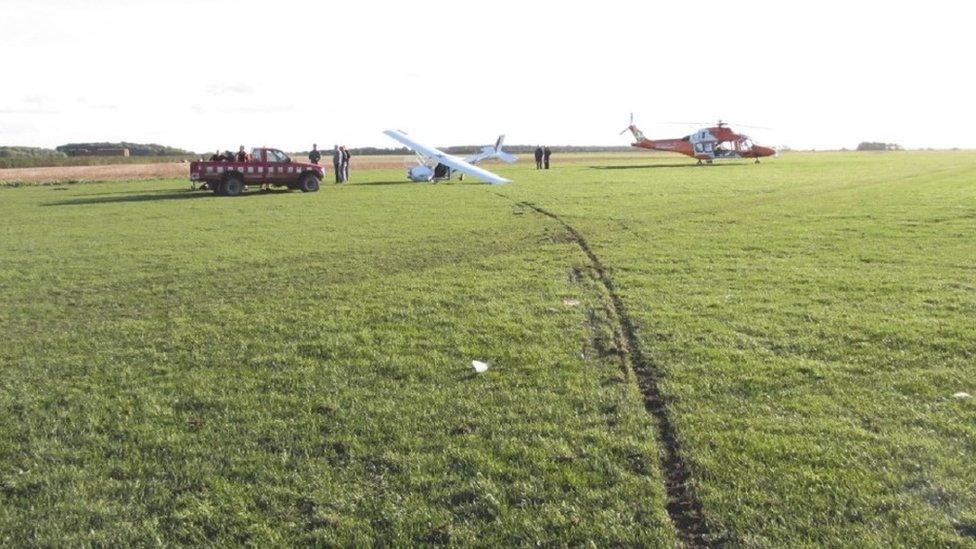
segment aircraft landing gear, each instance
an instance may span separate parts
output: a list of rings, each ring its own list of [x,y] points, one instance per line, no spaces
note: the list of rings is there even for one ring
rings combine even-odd
[[[757,164],[760,164],[760,161],[758,157],[756,159],[755,157],[755,162],[753,163]]]
[[[697,163],[697,165],[702,165],[703,163],[703,162],[700,158]]]

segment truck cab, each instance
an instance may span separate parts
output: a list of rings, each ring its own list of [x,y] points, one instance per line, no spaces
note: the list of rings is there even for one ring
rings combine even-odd
[[[244,162],[212,161],[192,162],[190,166],[190,178],[194,185],[202,183],[216,194],[226,196],[236,196],[245,191],[248,185],[266,185],[310,192],[316,192],[324,175],[324,167],[314,164],[292,161],[288,155],[277,149],[263,147],[252,149],[250,159]]]

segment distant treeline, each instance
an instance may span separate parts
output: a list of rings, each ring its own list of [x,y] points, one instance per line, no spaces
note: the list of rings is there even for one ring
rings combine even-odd
[[[548,146],[553,153],[587,153],[610,152],[625,152],[634,150],[629,146]],[[479,152],[485,145],[478,146],[467,146],[447,147],[441,150],[450,154],[468,154]],[[504,145],[503,150],[515,154],[532,154],[538,145]]]
[[[118,149],[128,149],[130,156],[179,156],[194,155],[195,153],[181,149],[157,144],[144,144],[125,142],[112,143],[106,142],[98,142],[96,143],[75,143],[63,145],[56,147],[57,151],[71,156],[77,154],[82,154],[92,151]]]
[[[104,165],[111,164],[131,164],[193,160],[201,157],[196,153],[173,147],[156,144],[144,144],[125,142],[112,143],[108,142],[93,142],[89,143],[73,143],[59,146],[54,149],[14,146],[0,146],[0,168],[19,168]],[[631,151],[632,147],[618,146],[550,146],[554,154],[588,152],[618,152]],[[353,156],[398,155],[409,155],[414,154],[405,147],[393,148],[361,147],[349,149]],[[470,154],[480,151],[484,145],[442,147],[441,150],[449,154],[461,155]],[[536,145],[509,145],[503,149],[514,154],[532,154]],[[98,155],[96,151],[128,149],[130,156],[112,155]],[[307,151],[292,153],[296,159],[307,157]],[[330,149],[325,149],[321,152],[327,157],[330,153]]]
[[[549,146],[550,150],[555,154],[564,153],[625,152],[633,150],[630,146]],[[353,156],[404,155],[414,154],[406,147],[394,148],[360,147],[348,149]],[[459,155],[478,153],[485,145],[469,145],[462,146],[439,147],[439,150],[448,154]],[[535,145],[505,145],[502,150],[515,154],[532,154],[536,147]],[[294,152],[292,156],[306,156],[309,151]],[[327,156],[332,149],[320,149],[323,155]]]
[[[67,155],[56,150],[36,147],[8,146],[0,146],[0,159],[22,157],[63,157]]]
[[[173,155],[154,157],[140,156],[136,157],[112,156],[85,156],[71,157],[56,153],[55,155],[29,156],[23,155],[6,157],[0,156],[0,169],[13,168],[30,168],[76,166],[91,166],[125,164],[141,164],[190,161],[198,159],[198,155]]]
[[[67,160],[66,155],[56,150],[36,147],[10,146],[0,146],[0,168],[35,167],[57,165],[57,163]]]
[[[904,149],[899,145],[894,143],[874,142],[861,142],[857,147],[856,151],[899,151]]]
[[[194,159],[198,156],[192,152],[177,148],[154,144],[122,143],[75,143],[63,145],[53,149],[17,146],[0,146],[0,168],[23,168],[69,166],[86,166],[112,164],[134,164],[152,162],[168,162]],[[86,156],[73,156],[80,151],[95,151],[109,149],[128,149],[130,156],[101,156],[97,154]]]

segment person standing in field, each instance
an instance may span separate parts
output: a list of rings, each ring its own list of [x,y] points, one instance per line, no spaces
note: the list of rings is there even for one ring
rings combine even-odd
[[[335,175],[335,184],[342,183],[342,162],[343,154],[338,145],[335,145],[333,155],[333,164]]]
[[[313,148],[308,155],[309,161],[313,164],[319,164],[321,157],[321,153],[317,149],[317,144],[313,144]]]
[[[542,169],[543,154],[543,150],[540,144],[535,150],[534,154],[536,165],[536,169]]]
[[[543,150],[544,169],[548,170],[550,168],[550,164],[551,150],[547,145]]]
[[[349,178],[349,166],[351,155],[347,148],[345,146],[341,146],[340,148],[342,152],[342,178],[343,182],[348,182]]]

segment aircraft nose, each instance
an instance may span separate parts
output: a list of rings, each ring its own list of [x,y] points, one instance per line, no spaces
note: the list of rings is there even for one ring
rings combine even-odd
[[[771,156],[775,155],[775,150],[767,147],[757,146],[755,148],[759,156]]]

